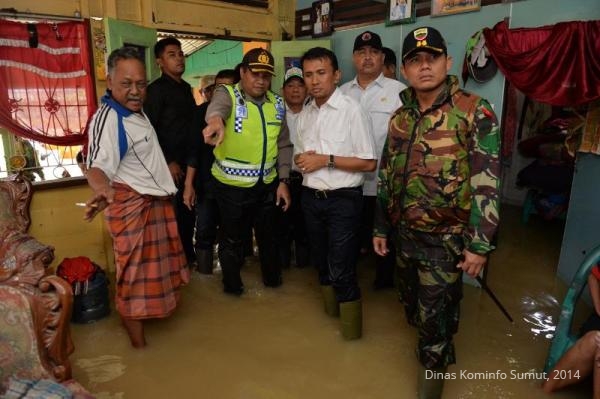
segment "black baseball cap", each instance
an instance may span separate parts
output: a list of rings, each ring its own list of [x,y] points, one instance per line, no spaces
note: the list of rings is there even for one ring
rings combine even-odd
[[[383,48],[381,39],[379,35],[373,32],[365,31],[356,37],[353,48],[353,52],[365,46],[370,46],[373,48],[380,50]]]
[[[410,32],[404,39],[402,50],[402,58],[403,62],[409,56],[416,51],[420,51],[422,50],[437,54],[447,54],[447,49],[446,42],[438,30],[431,27],[421,27]]]
[[[265,49],[259,48],[255,48],[248,51],[243,57],[242,64],[246,67],[251,71],[256,73],[261,72],[266,72],[275,75],[274,70],[274,59],[271,53]]]

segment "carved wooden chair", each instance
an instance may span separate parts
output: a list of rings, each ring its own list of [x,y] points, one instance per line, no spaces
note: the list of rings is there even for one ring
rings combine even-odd
[[[30,224],[29,207],[32,195],[32,184],[21,175],[0,181],[0,397],[11,377],[30,379],[51,379],[57,382],[67,382],[71,377],[71,366],[68,358],[74,349],[70,334],[70,322],[73,296],[72,289],[68,283],[57,276],[49,274],[48,267],[54,258],[54,248],[41,243],[26,233]]]

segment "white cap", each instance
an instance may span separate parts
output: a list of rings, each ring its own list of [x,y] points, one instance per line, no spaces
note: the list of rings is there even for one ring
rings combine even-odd
[[[284,78],[284,86],[288,81],[288,80],[294,77],[296,77],[302,80],[303,80],[303,74],[302,69],[301,69],[297,67],[292,67],[287,70],[286,70]]]

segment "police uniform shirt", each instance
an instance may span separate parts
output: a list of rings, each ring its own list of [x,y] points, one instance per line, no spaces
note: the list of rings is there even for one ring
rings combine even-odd
[[[292,144],[290,140],[290,135],[287,123],[285,118],[283,118],[281,129],[277,140],[278,154],[277,160],[278,178],[288,178],[292,160]],[[231,97],[225,87],[219,85],[214,93],[206,113],[206,123],[213,116],[218,116],[225,121],[229,118],[233,109],[233,105]],[[259,106],[267,101],[266,96],[255,98],[248,96],[244,96],[245,100],[250,101]]]

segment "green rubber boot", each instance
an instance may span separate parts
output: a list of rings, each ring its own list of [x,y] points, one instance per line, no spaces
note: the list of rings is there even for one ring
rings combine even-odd
[[[322,285],[321,288],[323,296],[324,302],[324,308],[327,315],[334,317],[338,317],[340,314],[339,304],[336,297],[334,288],[330,285]]]
[[[359,300],[355,301],[340,303],[341,332],[343,337],[347,340],[352,340],[361,338],[362,334],[362,302]]]
[[[431,369],[421,366],[419,370],[418,381],[418,399],[441,399],[445,380],[444,377],[448,367],[431,368]]]

